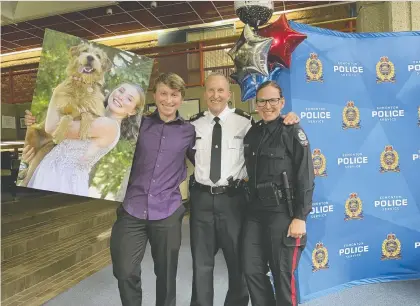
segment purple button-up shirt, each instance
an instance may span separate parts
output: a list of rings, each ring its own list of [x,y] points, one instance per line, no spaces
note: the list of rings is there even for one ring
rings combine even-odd
[[[173,214],[182,204],[182,200],[179,186],[186,178],[187,172],[185,160],[186,155],[194,164],[194,154],[195,130],[193,125],[182,119],[178,114],[175,120],[167,123],[163,122],[156,111],[151,115],[143,118],[141,126],[134,159],[126,194],[123,204],[124,209],[131,215],[140,219],[157,220],[165,219]]]

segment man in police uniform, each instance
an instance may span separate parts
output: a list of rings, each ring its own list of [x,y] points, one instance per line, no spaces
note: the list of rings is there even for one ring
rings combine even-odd
[[[312,197],[314,186],[314,172],[311,153],[308,140],[302,128],[297,124],[286,126],[280,114],[285,102],[280,88],[275,82],[269,81],[260,85],[257,94],[257,110],[263,119],[253,126],[244,139],[244,147],[247,172],[249,177],[249,202],[244,225],[243,248],[243,267],[252,305],[265,306],[288,306],[297,305],[297,294],[294,274],[306,242],[306,218],[312,208]],[[275,291],[275,296],[268,276],[269,266],[274,279]]]
[[[231,109],[227,106],[231,96],[229,82],[223,74],[212,74],[206,79],[204,98],[209,109],[192,117],[190,121],[195,127],[196,134],[195,151],[195,173],[190,179],[190,191],[191,209],[190,220],[191,248],[193,263],[193,277],[191,306],[204,306],[213,305],[213,274],[215,253],[221,248],[225,258],[229,276],[229,287],[224,306],[248,306],[249,298],[240,263],[240,256],[239,243],[245,209],[245,201],[242,187],[243,179],[247,176],[244,162],[243,139],[253,123],[251,116],[238,109]],[[291,113],[285,118],[285,122],[292,124],[299,120],[295,114]]]

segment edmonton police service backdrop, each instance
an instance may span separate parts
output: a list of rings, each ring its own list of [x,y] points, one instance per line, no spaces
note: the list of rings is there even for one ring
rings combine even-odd
[[[290,72],[285,72],[279,81],[290,78],[285,90],[289,90],[287,97],[293,111],[300,115],[302,125],[310,140],[316,174],[316,183],[313,208],[307,223],[308,243],[300,262],[298,273],[300,303],[354,285],[395,280],[420,279],[420,32],[394,33],[344,34],[291,22],[292,27],[298,31],[307,34],[308,38],[294,51]]]

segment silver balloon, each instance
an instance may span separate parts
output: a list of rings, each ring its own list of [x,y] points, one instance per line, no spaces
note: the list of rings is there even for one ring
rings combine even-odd
[[[244,29],[241,36],[232,49],[228,51],[228,55],[232,58],[235,66],[235,73],[230,76],[238,82],[245,78],[248,74],[257,73],[268,77],[268,70],[267,61],[268,55],[273,39],[259,36],[253,32],[249,25],[245,25]]]

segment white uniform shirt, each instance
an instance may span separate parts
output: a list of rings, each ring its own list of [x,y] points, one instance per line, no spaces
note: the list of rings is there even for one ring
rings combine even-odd
[[[251,127],[251,120],[245,117],[235,113],[235,109],[231,109],[226,107],[219,116],[220,120],[219,123],[222,129],[221,168],[221,178],[215,185],[210,179],[210,171],[213,127],[215,123],[213,114],[209,111],[204,112],[203,116],[190,123],[195,126],[196,136],[196,140],[194,149],[196,150],[195,159],[195,179],[198,183],[209,186],[224,186],[228,185],[227,177],[232,176],[233,180],[240,179],[244,179],[247,175],[245,165],[243,140],[246,134]]]

